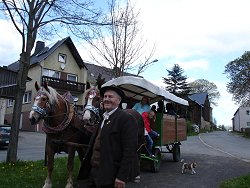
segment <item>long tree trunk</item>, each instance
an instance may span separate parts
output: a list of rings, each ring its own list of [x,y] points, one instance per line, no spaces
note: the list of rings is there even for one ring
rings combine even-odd
[[[15,96],[15,100],[13,114],[11,130],[10,135],[10,139],[6,160],[8,162],[16,162],[17,160],[18,137],[19,133],[19,129],[21,113],[23,97],[24,94],[26,89],[26,82],[28,74],[30,58],[30,54],[25,52],[24,51],[21,55],[20,60],[19,69],[17,77],[17,91]]]

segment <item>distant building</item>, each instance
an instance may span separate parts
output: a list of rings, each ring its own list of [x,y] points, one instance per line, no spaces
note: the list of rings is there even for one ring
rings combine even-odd
[[[250,128],[250,101],[248,101],[238,108],[234,114],[233,119],[232,117],[232,121],[233,131],[244,132],[246,128]]]
[[[204,92],[203,93],[199,93],[190,95],[188,97],[189,104],[188,111],[188,119],[192,121],[195,124],[199,125],[200,129],[203,129],[210,130],[212,125],[212,108],[210,107],[210,103],[208,98],[208,94]]]

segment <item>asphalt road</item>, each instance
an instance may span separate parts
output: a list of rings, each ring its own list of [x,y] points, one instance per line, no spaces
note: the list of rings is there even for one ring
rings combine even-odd
[[[198,165],[196,169],[196,174],[192,175],[189,173],[182,174],[181,171],[182,162],[173,162],[172,158],[172,154],[163,154],[160,170],[158,173],[153,173],[146,171],[142,171],[141,176],[141,183],[128,183],[126,187],[129,188],[184,188],[188,187],[191,188],[217,188],[224,181],[236,177],[250,173],[250,140],[229,132],[214,132],[210,133],[207,133],[196,136],[188,137],[187,141],[183,141],[181,147],[181,158],[185,160],[185,162],[196,162]],[[82,181],[77,181],[75,187],[83,188],[86,187],[86,182]]]
[[[250,140],[236,134],[228,132],[212,132],[190,137],[185,141],[182,142],[181,149],[181,158],[185,160],[185,162],[191,162],[195,161],[198,165],[196,169],[196,174],[192,175],[189,173],[181,174],[181,167],[182,163],[178,162],[173,162],[172,158],[172,154],[163,154],[160,170],[158,173],[154,173],[144,170],[141,173],[141,183],[128,183],[126,187],[129,188],[160,188],[164,187],[171,188],[181,188],[185,187],[196,188],[215,188],[219,187],[220,183],[228,179],[229,179],[250,173]],[[18,150],[18,159],[23,160],[33,160],[44,159],[44,153],[45,135],[41,133],[20,132]],[[0,161],[4,161],[6,158],[7,149],[0,149]],[[74,183],[76,188],[84,188],[86,184],[84,181],[75,181]]]

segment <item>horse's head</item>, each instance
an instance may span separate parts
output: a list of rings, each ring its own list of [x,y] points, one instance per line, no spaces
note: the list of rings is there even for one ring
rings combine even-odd
[[[44,87],[40,87],[36,81],[35,86],[37,93],[34,98],[34,103],[30,112],[29,118],[32,125],[36,124],[37,123],[42,119],[44,119],[44,117],[48,116],[48,115],[51,111],[53,106],[58,102],[56,96],[55,90],[48,86],[47,83],[44,83]]]
[[[85,96],[86,104],[84,108],[84,112],[83,119],[87,124],[91,125],[95,125],[99,123],[100,119],[100,110],[101,98],[99,90],[95,87],[93,87],[85,91],[84,96]]]

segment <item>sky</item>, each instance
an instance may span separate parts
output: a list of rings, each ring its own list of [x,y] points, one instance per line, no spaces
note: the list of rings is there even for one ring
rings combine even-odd
[[[141,35],[148,41],[147,46],[156,44],[156,49],[152,60],[158,59],[158,62],[148,68],[142,75],[148,80],[160,86],[165,86],[161,77],[167,77],[167,69],[171,69],[177,63],[184,71],[184,75],[188,77],[188,81],[193,81],[197,79],[205,79],[216,84],[221,96],[218,101],[218,106],[213,107],[213,116],[216,120],[218,125],[232,126],[231,120],[238,107],[232,100],[232,95],[226,91],[226,85],[229,81],[226,74],[224,74],[225,66],[230,62],[241,56],[244,52],[249,50],[250,38],[250,27],[249,14],[250,0],[153,0],[132,0],[140,11]],[[7,65],[17,60],[19,57],[21,47],[20,38],[10,22],[0,17],[0,66]],[[87,60],[86,53],[82,50],[81,46],[76,46],[83,60]]]

